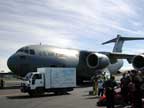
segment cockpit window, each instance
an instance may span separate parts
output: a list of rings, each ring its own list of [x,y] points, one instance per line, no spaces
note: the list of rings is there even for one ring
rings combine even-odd
[[[23,51],[28,54],[30,52],[28,51],[30,50],[26,49]]]
[[[33,55],[35,54],[34,50],[30,49],[30,54]]]
[[[22,49],[20,49],[16,52],[24,52],[24,50]]]
[[[32,55],[36,54],[35,53],[35,51],[33,49],[23,48],[21,49],[19,49],[16,53],[21,52]]]

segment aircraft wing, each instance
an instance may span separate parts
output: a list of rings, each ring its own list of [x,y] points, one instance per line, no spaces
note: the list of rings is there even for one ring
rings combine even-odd
[[[133,58],[138,55],[136,54],[127,54],[115,52],[111,52],[108,54],[106,55],[111,59],[128,59],[126,60],[130,63],[132,63]]]

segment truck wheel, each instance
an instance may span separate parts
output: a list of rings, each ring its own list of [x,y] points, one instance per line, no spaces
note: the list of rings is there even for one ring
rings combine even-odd
[[[41,94],[37,91],[31,91],[27,93],[32,97],[40,96]]]
[[[61,95],[63,93],[59,91],[57,91],[53,93],[55,93],[55,95]]]
[[[40,95],[39,96],[44,94],[44,89],[42,88],[37,88],[36,93],[36,94]]]
[[[55,91],[57,92],[53,92],[57,95],[63,95],[68,93],[65,91]]]
[[[44,89],[42,88],[37,88],[36,90],[30,91],[29,90],[28,94],[33,97],[36,96],[40,96],[44,94]]]
[[[29,91],[28,94],[32,97],[36,96],[35,95],[35,92],[33,91]]]

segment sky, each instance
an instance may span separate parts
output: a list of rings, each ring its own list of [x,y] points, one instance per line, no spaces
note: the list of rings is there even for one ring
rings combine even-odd
[[[144,0],[0,0],[0,70],[9,71],[7,64],[7,59],[21,47],[31,44],[38,44],[40,43],[50,45],[58,46],[66,48],[70,48],[87,50],[94,51],[112,51],[114,44],[105,45],[101,45],[101,43],[110,39],[115,38],[118,33],[124,36],[144,37],[144,4]],[[142,53],[144,48],[143,44],[144,40],[140,41],[127,42],[124,44],[123,51],[125,53]],[[123,67],[130,67],[126,61]]]

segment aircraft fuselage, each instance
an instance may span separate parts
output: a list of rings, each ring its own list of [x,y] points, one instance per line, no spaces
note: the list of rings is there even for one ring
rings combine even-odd
[[[37,68],[42,67],[76,67],[77,71],[77,78],[84,79],[89,79],[95,74],[96,70],[97,69],[92,69],[88,67],[86,61],[86,57],[93,52],[86,51],[82,51],[71,49],[67,49],[54,47],[43,45],[33,45],[29,46],[26,46],[20,49],[8,59],[8,67],[16,74],[23,77],[24,76],[29,72],[33,72],[37,71]],[[116,72],[120,68],[122,64],[121,60],[114,64],[110,64],[109,66],[109,70],[112,72]],[[111,66],[113,65],[118,65],[116,66]],[[116,67],[115,69],[112,67]]]

